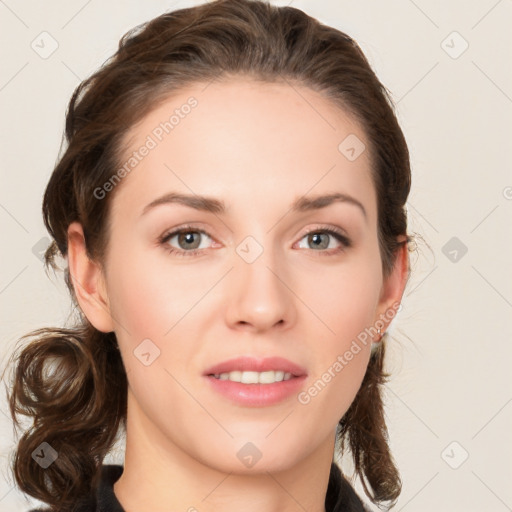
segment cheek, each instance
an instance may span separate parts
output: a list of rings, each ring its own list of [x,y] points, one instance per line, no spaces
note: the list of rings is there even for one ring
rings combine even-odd
[[[152,385],[153,391],[148,394],[156,400],[155,390],[161,390],[164,381],[168,390],[170,377],[166,370],[183,380],[182,370],[190,367],[196,356],[200,333],[205,331],[210,297],[204,293],[212,287],[225,270],[210,267],[199,272],[198,267],[184,262],[177,265],[169,262],[164,250],[149,254],[147,250],[133,248],[122,260],[116,261],[113,257],[109,263],[107,284],[111,301],[111,310],[116,326],[116,333],[126,369],[130,374],[129,379],[133,389],[147,389]],[[165,401],[169,399],[167,392],[161,398]],[[155,361],[146,367],[145,362]]]
[[[321,335],[316,337],[318,347],[323,347],[313,351],[314,359],[313,370],[305,393],[298,397],[300,403],[315,416],[321,414],[330,415],[333,423],[339,421],[354,399],[363,379],[369,361],[372,338],[369,329],[373,324],[380,290],[380,263],[376,258],[371,261],[361,258],[357,264],[349,265],[342,269],[330,269],[304,283],[313,293],[308,294],[308,305],[320,320],[311,323],[316,325],[316,331]],[[319,282],[329,283],[328,287],[318,287]],[[313,331],[309,331],[309,336],[313,337]],[[313,287],[313,281],[318,285]]]
[[[190,280],[191,273],[180,271],[152,260],[142,251],[132,250],[130,255],[117,262],[112,258],[108,275],[109,296],[111,300],[111,311],[116,323],[116,333],[128,377],[129,386],[139,406],[151,418],[168,421],[167,412],[172,409],[179,416],[186,417],[186,408],[191,406],[178,383],[184,380],[181,370],[190,366],[190,361],[194,354],[194,335],[190,322],[194,305],[205,291],[205,280]],[[166,427],[177,425],[172,422]]]
[[[163,265],[161,259],[157,261],[152,261],[142,252],[132,251],[130,255],[117,265],[112,262],[108,280],[109,294],[111,301],[111,311],[119,327],[118,331],[122,334],[128,331],[134,343],[139,337],[161,339],[193,306],[204,291],[204,281],[200,279],[194,279],[190,272],[183,271],[179,268]]]
[[[380,262],[377,258],[359,253],[342,264],[337,266],[328,266],[303,271],[297,281],[300,285],[299,297],[304,297],[309,308],[318,320],[318,327],[328,340],[326,345],[330,347],[330,352],[337,349],[343,349],[343,345],[373,323],[379,297],[381,281]]]

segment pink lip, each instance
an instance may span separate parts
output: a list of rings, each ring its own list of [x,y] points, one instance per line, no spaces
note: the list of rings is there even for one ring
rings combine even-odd
[[[239,357],[222,362],[211,367],[206,370],[203,375],[212,375],[224,373],[228,373],[232,371],[252,371],[261,372],[273,370],[278,371],[283,371],[291,374],[295,377],[305,376],[307,373],[305,369],[286,359],[279,357],[273,357],[260,359],[252,357]]]
[[[238,357],[218,364],[211,367],[203,374],[214,390],[238,405],[259,407],[268,406],[278,403],[299,392],[307,376],[306,370],[286,359],[279,357],[274,357],[259,359],[252,357]],[[271,370],[280,371],[292,374],[291,379],[269,384],[247,384],[217,379],[212,375],[237,371],[251,371],[262,372]]]

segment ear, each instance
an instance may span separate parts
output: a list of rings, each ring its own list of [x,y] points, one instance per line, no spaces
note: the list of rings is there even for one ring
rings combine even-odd
[[[386,331],[398,310],[409,275],[409,260],[408,243],[403,243],[397,251],[393,268],[390,274],[384,280],[378,305],[377,311],[378,315],[375,321],[376,324],[379,319],[385,326],[380,328],[383,334]],[[402,236],[402,240],[405,242],[406,238]]]
[[[90,259],[87,253],[83,229],[80,223],[74,222],[69,225],[67,234],[68,240],[68,254],[67,254],[70,277],[79,306],[91,324],[98,330],[104,332],[112,332],[114,328],[102,269],[98,263]]]

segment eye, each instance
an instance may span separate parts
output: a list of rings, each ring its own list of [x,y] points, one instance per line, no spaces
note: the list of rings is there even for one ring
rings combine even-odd
[[[306,247],[299,245],[299,248],[311,248],[317,252],[330,254],[339,252],[351,246],[351,241],[340,231],[330,228],[325,228],[321,229],[317,228],[309,231],[301,240],[306,239]],[[328,251],[324,250],[326,249],[331,249]]]
[[[203,243],[205,237],[211,239],[211,238],[205,231],[195,228],[183,227],[179,229],[163,235],[158,242],[164,246],[168,252],[181,256],[190,256],[196,254],[209,246]],[[171,242],[177,245],[177,247],[172,245]]]
[[[159,244],[163,246],[165,250],[174,255],[187,257],[197,255],[209,247],[208,242],[204,239],[213,239],[203,230],[189,226],[185,226],[165,234],[159,239]],[[307,232],[299,242],[299,248],[303,248],[312,249],[322,255],[331,255],[341,252],[352,245],[351,241],[339,230],[332,228],[316,228]],[[306,240],[307,247],[300,245],[302,240]]]

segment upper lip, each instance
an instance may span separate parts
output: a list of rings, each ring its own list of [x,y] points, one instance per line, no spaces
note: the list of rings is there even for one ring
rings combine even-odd
[[[212,375],[224,373],[228,373],[232,371],[250,371],[261,372],[273,370],[276,371],[282,371],[290,373],[296,377],[306,375],[306,370],[298,365],[284,358],[278,357],[259,358],[248,356],[244,356],[227,360],[217,364],[207,369],[203,375]]]

